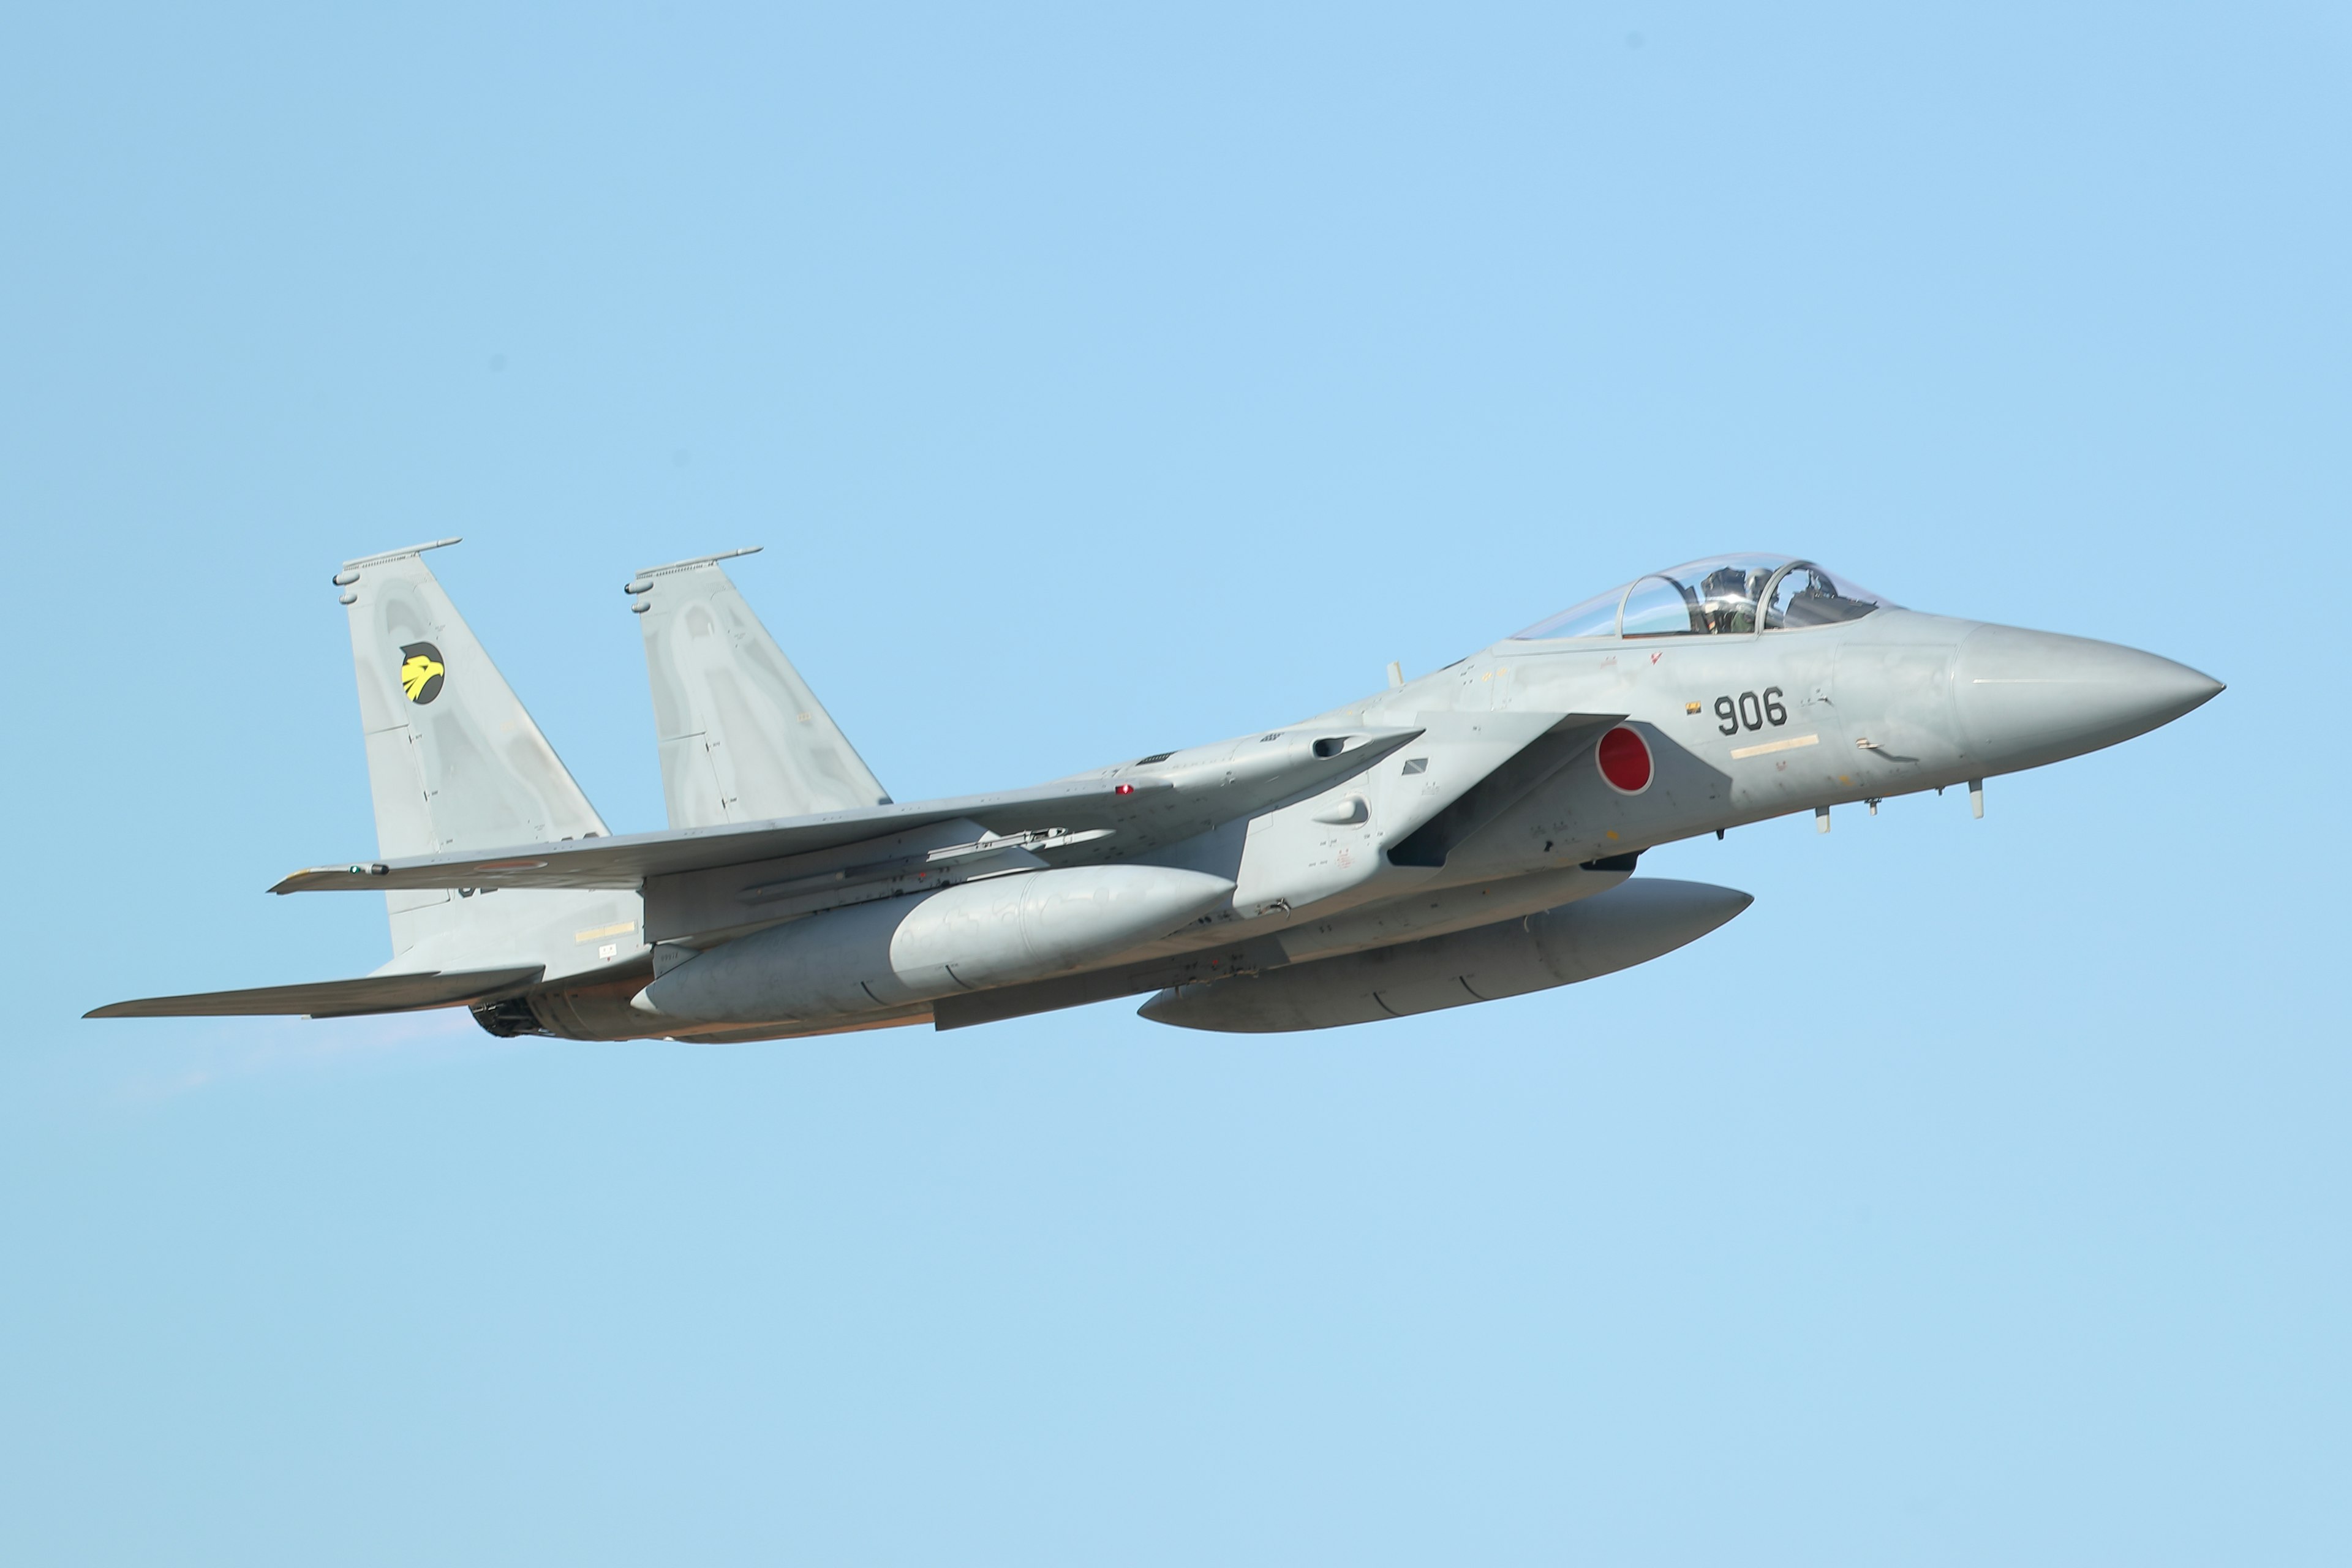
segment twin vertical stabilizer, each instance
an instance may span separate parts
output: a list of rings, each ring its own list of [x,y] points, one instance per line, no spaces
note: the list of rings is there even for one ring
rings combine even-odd
[[[720,826],[865,808],[889,803],[888,795],[743,599],[718,563],[751,551],[739,551],[644,569],[626,586],[642,622],[669,826],[674,829]]]
[[[606,837],[608,829],[420,557],[449,539],[347,562],[336,579],[348,612],[381,856],[384,860]],[[670,826],[694,828],[871,807],[889,798],[734,587],[713,556],[648,569],[628,585],[643,621]],[[444,889],[388,891],[395,966],[478,967],[487,963],[543,963],[551,976],[626,961],[643,949],[642,909],[635,892]]]
[[[381,854],[387,858],[605,835],[604,823],[422,560],[420,553],[455,540],[348,562],[336,580],[345,584],[362,725],[366,738]]]
[[[445,540],[348,562],[336,576],[348,613],[380,854],[385,859],[606,836],[605,825],[423,561],[421,552],[457,542]],[[542,963],[554,973],[593,965],[637,946],[635,896],[420,890],[387,892],[396,966]]]

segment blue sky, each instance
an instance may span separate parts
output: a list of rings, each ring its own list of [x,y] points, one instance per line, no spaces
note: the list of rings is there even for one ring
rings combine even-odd
[[[2351,23],[2341,6],[1643,6],[1069,10],[19,8],[0,57],[0,494],[12,580],[10,1010],[0,1088],[0,1557],[24,1563],[840,1562],[2341,1563],[2352,1550],[2352,1293],[2342,1030],[2347,417],[2352,411]],[[453,533],[436,568],[609,821],[659,826],[648,698],[620,584],[638,565],[752,542],[743,590],[899,798],[1004,786],[1302,716],[1457,657],[1640,570],[1725,549],[1798,551],[1913,606],[2130,642],[2219,675],[2229,693],[2153,737],[1991,786],[1986,820],[1933,795],[1658,850],[1643,868],[1748,889],[1753,910],[1667,960],[1570,990],[1328,1036],[1221,1038],[1148,1026],[1120,1004],[942,1037],[914,1030],[730,1049],[492,1041],[461,1015],[344,1023],[81,1023],[117,996],[362,973],[387,952],[374,900],[266,898],[275,876],[373,844],[334,565],[346,556]]]

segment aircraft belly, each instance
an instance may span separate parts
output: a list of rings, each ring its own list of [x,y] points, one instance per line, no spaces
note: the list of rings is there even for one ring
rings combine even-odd
[[[851,1019],[809,1024],[782,1021],[749,1026],[712,1026],[678,1027],[663,1037],[694,1044],[730,1045],[852,1034],[933,1023],[932,1012],[927,1007],[909,1007],[880,1012]]]

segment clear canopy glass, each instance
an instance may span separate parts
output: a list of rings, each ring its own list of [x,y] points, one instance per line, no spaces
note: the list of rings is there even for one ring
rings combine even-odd
[[[1577,605],[1515,635],[1517,640],[1621,637],[1633,638],[1795,630],[1855,619],[1892,603],[1811,563],[1779,555],[1742,554],[1710,558],[1655,573]]]
[[[1617,636],[1620,609],[1625,595],[1625,588],[1621,586],[1596,596],[1515,635],[1519,640]]]
[[[1792,629],[1853,620],[1883,606],[1885,601],[1857,585],[1843,581],[1808,563],[1796,563],[1781,574],[1773,586],[1764,619],[1765,629]]]

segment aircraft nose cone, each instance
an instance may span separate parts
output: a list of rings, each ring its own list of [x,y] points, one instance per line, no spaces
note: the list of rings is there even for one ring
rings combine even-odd
[[[2089,639],[1986,625],[1969,633],[1962,641],[1953,674],[1956,704],[1973,756],[2003,769],[2030,767],[2117,743],[2180,718],[2224,689],[2223,684],[2189,667],[2136,649]]]

